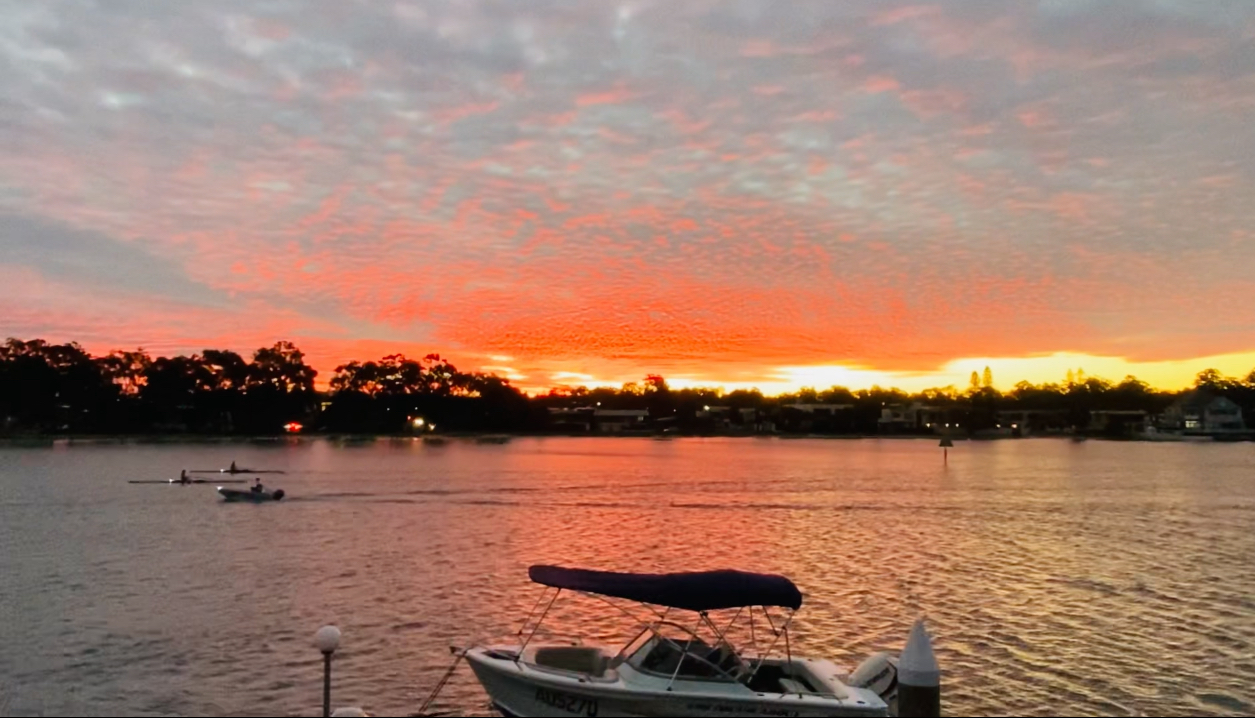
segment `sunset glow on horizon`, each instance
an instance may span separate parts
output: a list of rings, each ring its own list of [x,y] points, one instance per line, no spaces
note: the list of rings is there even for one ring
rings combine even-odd
[[[970,373],[989,366],[1003,391],[1020,381],[1061,382],[1070,368],[1117,382],[1130,374],[1165,390],[1185,387],[1204,368],[1244,377],[1255,368],[1255,34],[1255,4],[1222,0],[987,2],[551,2],[547,0],[243,5],[118,2],[11,4],[0,32],[0,336],[81,342],[92,353],[139,347],[164,355],[220,348],[246,353],[281,339],[297,343],[326,384],[337,364],[395,354],[445,356],[461,369],[496,373],[532,392],[559,385],[618,385],[660,373],[675,387],[757,388],[770,395],[810,387],[966,388]]]

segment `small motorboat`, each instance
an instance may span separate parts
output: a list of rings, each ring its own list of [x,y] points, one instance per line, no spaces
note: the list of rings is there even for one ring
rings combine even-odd
[[[260,503],[272,501],[278,501],[284,498],[285,493],[281,488],[272,492],[268,490],[240,489],[231,489],[223,487],[218,487],[217,491],[226,502],[245,502]]]
[[[801,591],[786,577],[731,571],[650,575],[605,572],[535,565],[528,571],[532,581],[547,587],[518,635],[527,638],[519,645],[477,646],[462,652],[496,709],[506,716],[576,715],[581,716],[889,716],[896,712],[897,662],[885,654],[873,655],[849,676],[829,660],[794,656],[788,636],[789,624],[802,603]],[[633,614],[607,598],[619,598],[645,605],[652,612],[636,636],[617,652],[581,644],[541,644],[531,641],[563,589],[591,595],[626,613]],[[728,638],[735,629],[753,643],[744,653],[734,648]],[[712,612],[734,610],[736,615],[726,622],[712,618]],[[551,589],[556,589],[537,621],[531,620]]]

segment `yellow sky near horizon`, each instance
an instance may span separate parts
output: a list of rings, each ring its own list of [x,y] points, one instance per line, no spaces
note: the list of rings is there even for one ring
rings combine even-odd
[[[1198,373],[1206,369],[1215,369],[1226,375],[1243,378],[1255,370],[1255,350],[1178,360],[1152,361],[1134,361],[1123,358],[1064,352],[1032,357],[973,357],[953,360],[935,372],[896,372],[838,365],[778,367],[765,373],[763,381],[726,381],[695,375],[667,376],[668,384],[674,388],[717,387],[727,391],[757,389],[767,395],[792,393],[806,387],[822,390],[835,386],[858,390],[876,385],[913,392],[952,385],[961,390],[967,389],[972,371],[982,373],[987,365],[993,374],[994,387],[1007,392],[1017,383],[1025,380],[1035,384],[1064,382],[1069,370],[1083,370],[1087,376],[1118,382],[1130,374],[1158,389],[1174,391],[1191,387]],[[586,374],[552,375],[550,385],[597,386],[619,387],[628,381],[639,381],[641,377],[605,379]],[[534,386],[532,381],[516,381],[531,393],[544,393],[550,386]]]

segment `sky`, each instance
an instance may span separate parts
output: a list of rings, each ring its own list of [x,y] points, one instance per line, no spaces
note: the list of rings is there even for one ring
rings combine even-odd
[[[325,381],[344,360],[438,352],[463,369],[497,372],[525,387],[621,383],[659,372],[678,385],[756,386],[770,392],[810,385],[964,386],[971,371],[991,365],[997,385],[1060,380],[1069,367],[1117,380],[1130,372],[1167,389],[1182,386],[1209,365],[1244,377],[1255,361],[1255,3],[1239,0],[948,0],[943,3],[745,0],[615,1],[485,0],[208,3],[3,0],[0,30],[0,335],[80,342],[94,353],[139,346],[157,354],[227,347],[243,353],[284,338],[302,347]]]

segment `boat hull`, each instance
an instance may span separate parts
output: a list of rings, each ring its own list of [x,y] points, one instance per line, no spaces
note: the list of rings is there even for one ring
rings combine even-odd
[[[242,490],[219,488],[218,492],[223,498],[225,502],[236,503],[266,503],[281,500],[285,495],[282,490],[278,490],[272,493],[268,491],[256,492],[249,490]]]
[[[715,693],[697,693],[626,690],[620,681],[583,680],[550,672],[533,670],[528,666],[494,658],[472,651],[467,654],[468,662],[496,709],[504,715],[525,718],[544,716],[576,716],[614,718],[638,718],[668,716],[792,717],[803,718],[819,718],[823,716],[887,716],[883,705],[861,708],[838,705],[818,697],[790,695],[764,698],[752,696],[726,696]]]

